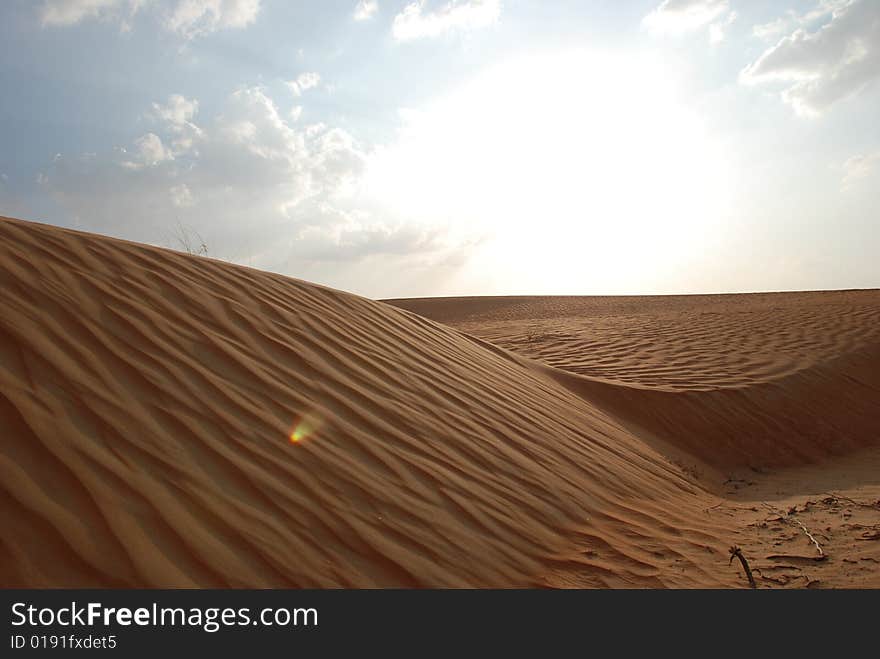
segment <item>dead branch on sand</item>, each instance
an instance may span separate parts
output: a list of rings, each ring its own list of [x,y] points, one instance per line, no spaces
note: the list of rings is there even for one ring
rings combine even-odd
[[[735,545],[729,548],[730,556],[729,565],[732,564],[733,557],[737,557],[740,561],[747,577],[751,588],[756,590],[757,586],[748,563],[741,550],[742,549]]]
[[[812,542],[816,548],[819,555],[820,556],[824,557],[825,555],[823,550],[819,543],[815,538],[810,532],[809,529],[798,520],[794,519],[796,520],[791,520],[801,528],[806,535]]]
[[[826,556],[820,544],[805,525],[796,519],[792,519],[791,515],[795,513],[790,512],[788,516],[783,515],[782,512],[766,503],[762,504],[773,512],[778,514],[781,520],[788,523],[792,523],[799,526],[816,548],[819,556],[818,560],[823,560]]]
[[[830,498],[834,502],[844,501],[854,506],[876,510],[880,510],[880,500],[870,503],[859,501],[853,499],[836,493],[832,491],[824,493],[827,495],[826,499],[823,499],[823,503],[828,503]]]

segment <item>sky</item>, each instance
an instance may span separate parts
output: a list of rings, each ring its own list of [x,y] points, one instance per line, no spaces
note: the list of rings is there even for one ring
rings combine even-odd
[[[3,0],[0,17],[0,214],[174,248],[205,245],[208,256],[288,275],[375,298],[458,295],[699,293],[879,287],[880,271],[880,2],[873,0],[321,0]]]

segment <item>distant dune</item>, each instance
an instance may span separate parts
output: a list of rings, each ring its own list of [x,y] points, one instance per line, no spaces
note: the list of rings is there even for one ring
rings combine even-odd
[[[723,468],[742,466],[787,466],[849,453],[858,448],[880,444],[880,290],[793,293],[634,297],[449,298],[390,301],[550,366],[550,375],[621,419],[658,434],[705,461]]]
[[[880,586],[880,291],[661,298],[474,298],[377,302],[286,277],[171,251],[3,217],[0,221],[0,481],[0,585],[41,587],[102,586],[181,587],[746,587],[742,569],[729,563],[728,546],[741,546],[762,586]]]

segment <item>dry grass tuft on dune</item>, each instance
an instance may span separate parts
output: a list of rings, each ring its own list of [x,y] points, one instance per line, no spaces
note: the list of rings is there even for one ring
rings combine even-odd
[[[742,587],[745,577],[728,562],[728,546],[738,544],[755,563],[762,585],[877,585],[880,543],[870,540],[873,504],[850,511],[848,532],[836,522],[850,501],[874,492],[870,473],[852,465],[877,465],[878,371],[877,292],[861,293],[804,318],[800,301],[791,302],[789,327],[770,311],[750,327],[723,307],[705,327],[680,318],[685,336],[670,322],[667,333],[652,334],[649,320],[637,331],[596,331],[596,312],[576,316],[522,309],[524,324],[485,301],[434,302],[440,320],[294,279],[166,250],[12,219],[0,223],[0,514],[5,522],[0,549],[0,585],[35,587],[371,587],[410,586]],[[811,523],[817,515],[839,534],[825,540],[829,559],[803,567],[796,556],[784,570],[772,556],[807,552],[791,515]],[[750,349],[738,366],[736,340],[717,336],[729,324],[767,352],[767,365]],[[833,486],[834,496],[766,521],[810,489]],[[398,303],[430,317],[432,302]],[[730,348],[709,367],[700,363],[723,348]],[[833,479],[834,469],[854,474],[847,483]]]

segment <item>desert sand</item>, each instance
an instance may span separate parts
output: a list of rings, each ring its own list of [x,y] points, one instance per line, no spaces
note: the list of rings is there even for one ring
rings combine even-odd
[[[735,544],[749,561],[759,588],[880,586],[880,290],[720,296],[601,298],[471,298],[376,301],[230,263],[4,217],[0,222],[0,443],[0,587],[749,587],[741,567],[728,553]]]

